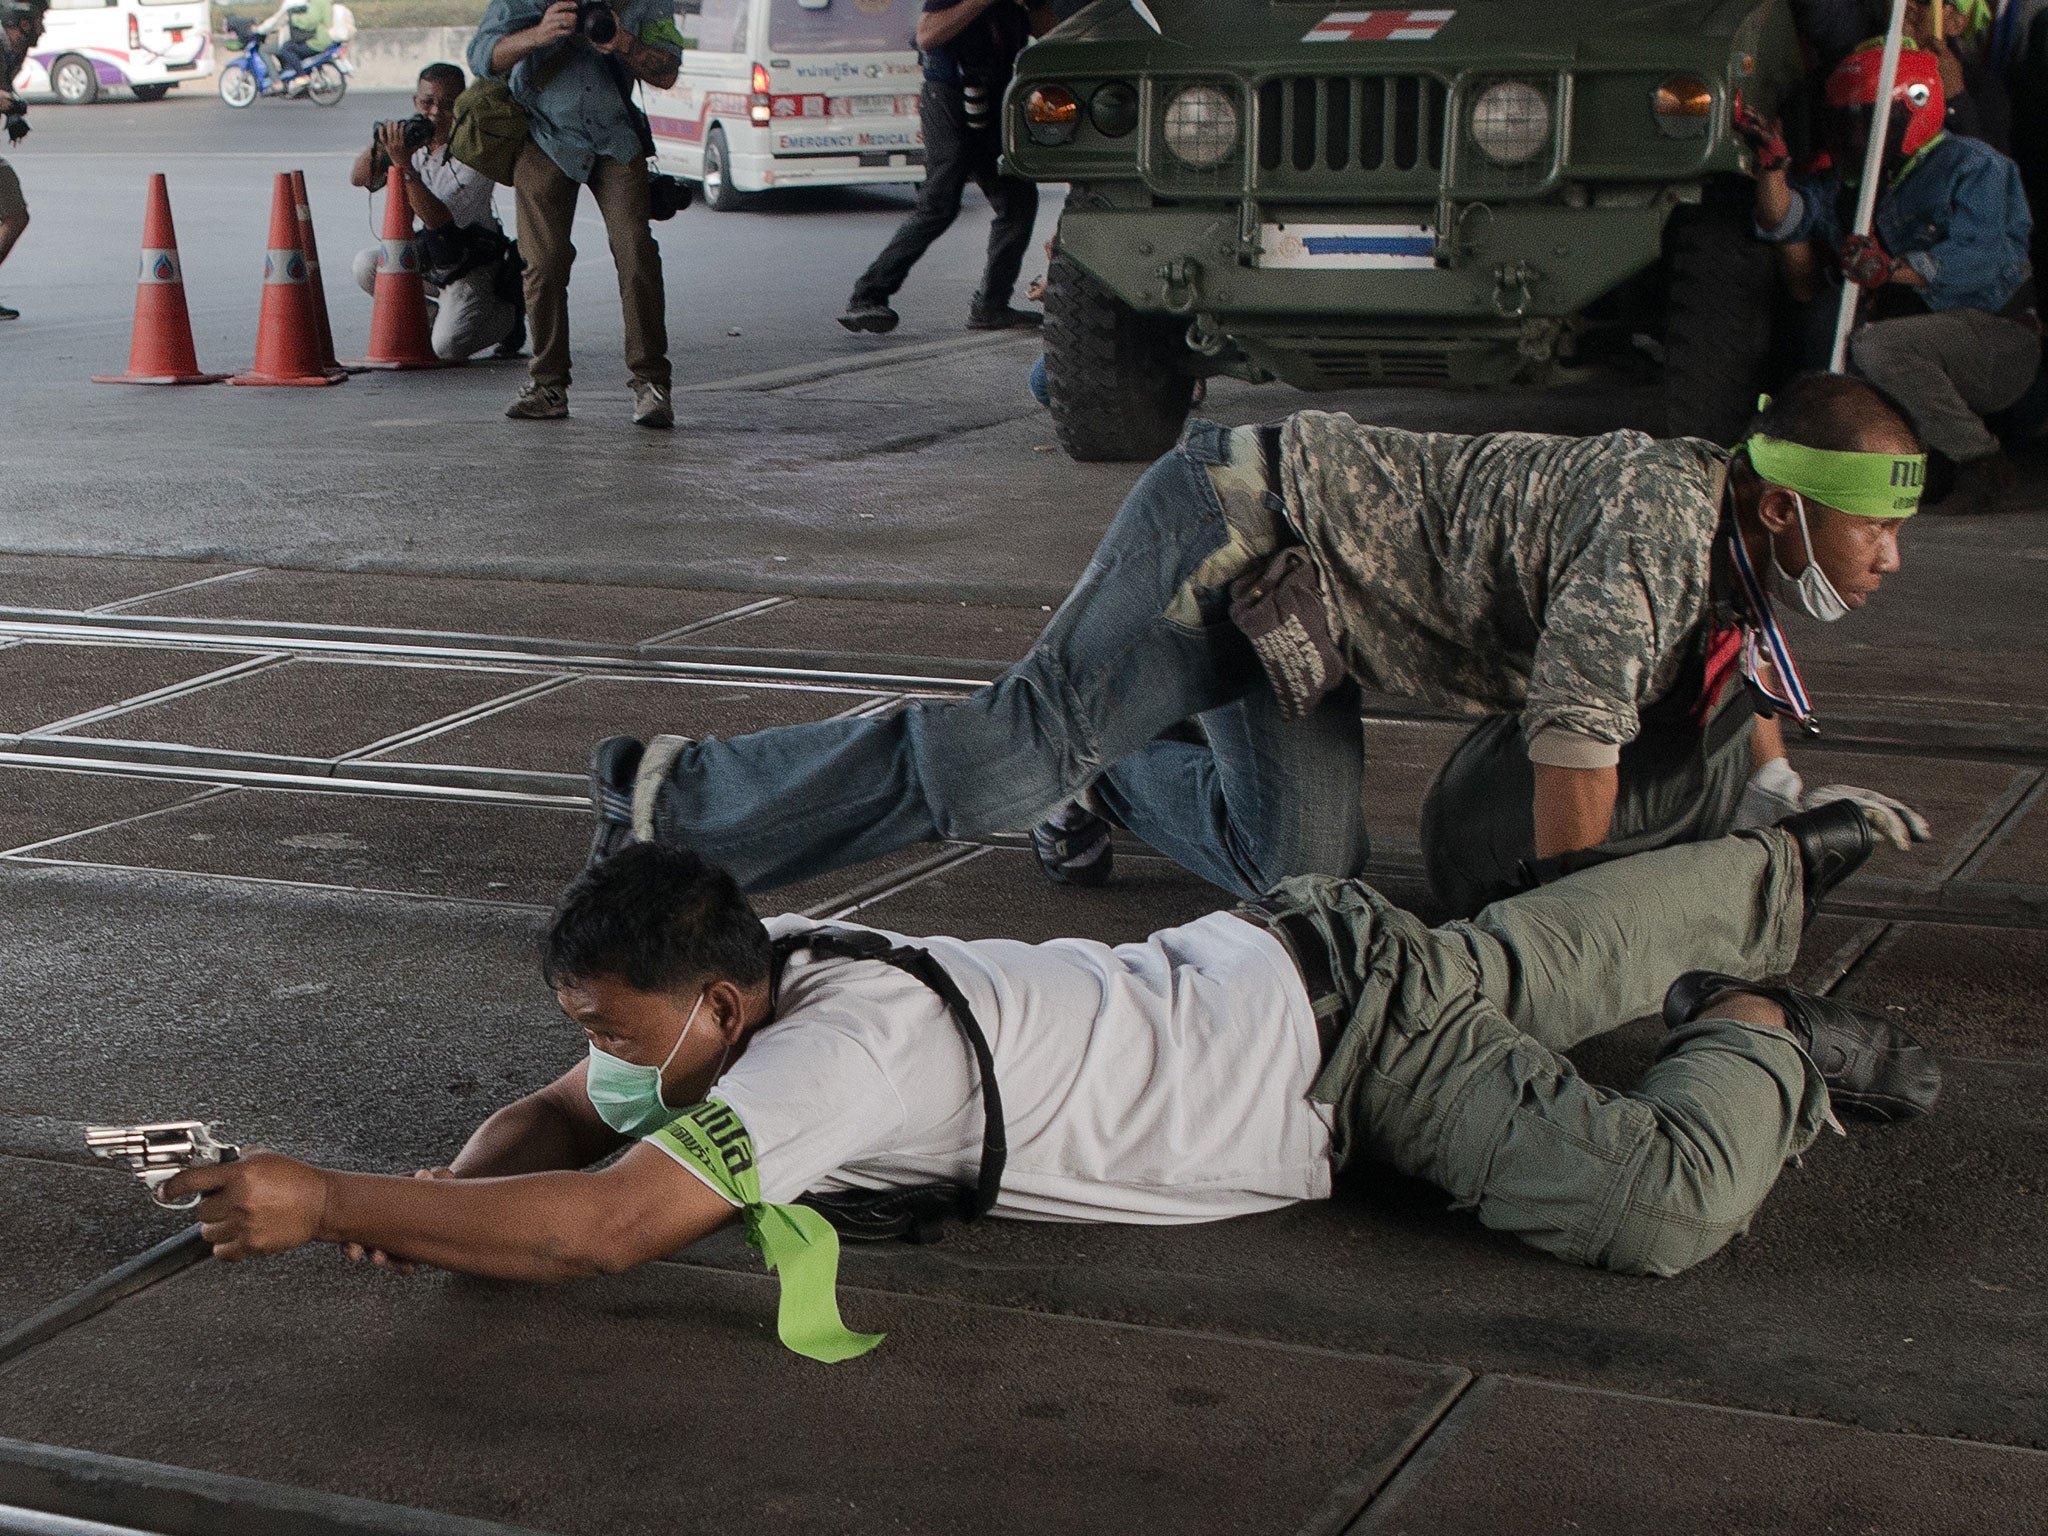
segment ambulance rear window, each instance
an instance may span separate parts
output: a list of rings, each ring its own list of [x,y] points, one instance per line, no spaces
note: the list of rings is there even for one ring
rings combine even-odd
[[[903,51],[913,48],[921,0],[829,0],[822,9],[805,8],[798,0],[771,0],[769,48],[779,54]]]

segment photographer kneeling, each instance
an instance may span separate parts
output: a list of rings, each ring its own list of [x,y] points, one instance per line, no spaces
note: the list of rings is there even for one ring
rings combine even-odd
[[[372,143],[358,156],[351,173],[351,184],[377,191],[395,173],[420,227],[418,239],[422,272],[434,310],[431,345],[437,357],[456,362],[490,346],[502,357],[517,356],[526,336],[516,257],[497,220],[493,200],[495,184],[481,172],[448,156],[455,102],[467,84],[462,69],[450,63],[433,63],[420,72],[413,99],[416,115],[412,120],[378,123]],[[371,246],[355,255],[354,278],[366,292],[374,292],[381,246]]]

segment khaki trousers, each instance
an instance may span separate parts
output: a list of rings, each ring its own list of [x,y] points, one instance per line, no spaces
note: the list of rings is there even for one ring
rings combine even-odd
[[[1654,1065],[1626,1094],[1589,1085],[1559,1051],[1657,1009],[1668,984],[1686,969],[1714,969],[1753,979],[1789,969],[1798,948],[1802,908],[1799,855],[1789,836],[1775,829],[1619,859],[1492,905],[1471,920],[1431,929],[1357,881],[1293,878],[1244,916],[1271,924],[1300,961],[1301,916],[1327,948],[1332,988],[1313,1000],[1331,1047],[1312,1097],[1335,1108],[1336,1161],[1375,1160],[1434,1183],[1484,1223],[1573,1262],[1638,1274],[1672,1275],[1712,1254],[1746,1227],[1788,1158],[1806,1149],[1830,1114],[1821,1075],[1786,1030],[1704,1018],[1670,1032]]]
[[[576,253],[570,237],[579,187],[530,139],[522,150],[514,175],[520,252],[525,264],[524,284],[533,357],[529,369],[533,382],[566,388],[571,381],[567,297],[570,272]],[[603,218],[617,272],[625,329],[625,357],[632,379],[670,386],[661,254],[648,226],[648,185],[645,164],[596,159],[588,185]]]

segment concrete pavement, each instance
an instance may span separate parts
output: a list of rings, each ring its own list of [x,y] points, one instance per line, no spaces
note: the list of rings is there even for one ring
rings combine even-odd
[[[0,1499],[156,1531],[455,1531],[443,1515],[560,1532],[1007,1531],[2037,1531],[2048,1482],[2043,996],[2048,979],[2048,681],[2038,627],[2048,559],[2048,476],[2029,466],[2025,510],[1994,520],[1915,519],[1902,572],[1865,614],[1794,636],[1829,733],[1799,757],[1809,776],[1888,789],[1928,811],[1937,839],[1906,856],[1883,850],[1809,932],[1801,979],[1903,1014],[1943,1058],[1948,1092],[1926,1123],[1826,1139],[1785,1175],[1747,1238],[1671,1283],[1589,1274],[1523,1250],[1410,1182],[1366,1174],[1328,1203],[1208,1228],[1083,1228],[1000,1222],[846,1255],[848,1321],[891,1334],[876,1356],[829,1369],[781,1353],[757,1260],[728,1234],[629,1277],[545,1291],[352,1268],[324,1252],[265,1266],[193,1268],[0,1365]],[[778,278],[747,299],[790,326],[780,374],[686,394],[674,435],[635,433],[596,389],[567,425],[503,423],[506,369],[361,380],[331,391],[102,391],[74,382],[23,321],[22,433],[0,540],[0,973],[17,1013],[0,1066],[0,1331],[179,1227],[78,1146],[81,1122],[206,1113],[237,1138],[355,1167],[400,1170],[442,1160],[487,1110],[563,1069],[582,1047],[534,975],[532,940],[545,904],[582,858],[581,759],[597,733],[654,728],[724,734],[957,692],[1022,650],[1078,570],[1135,467],[1067,465],[1022,387],[1032,343],[1006,338],[831,374],[850,352],[790,305]],[[764,905],[968,936],[1131,938],[1224,904],[1222,894],[1131,846],[1104,891],[1049,888],[1013,838],[923,848],[778,893]],[[1454,725],[1374,715],[1367,734],[1376,880],[1419,907],[1414,816]],[[1364,394],[1316,400],[1400,424],[1598,429],[1644,418],[1639,394],[1593,385],[1539,397]],[[1645,1020],[1574,1053],[1596,1082],[1629,1082],[1658,1042]],[[1205,408],[1234,421],[1281,413],[1305,397],[1223,386]]]

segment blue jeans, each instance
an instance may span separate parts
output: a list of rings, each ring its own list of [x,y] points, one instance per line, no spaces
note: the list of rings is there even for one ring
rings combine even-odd
[[[1247,563],[1221,570],[1208,558],[1231,543],[1231,530],[1205,467],[1229,451],[1224,429],[1196,421],[1180,447],[1152,465],[1125,501],[1080,580],[1028,655],[983,689],[960,701],[915,703],[889,718],[821,721],[687,746],[657,793],[655,834],[725,866],[751,891],[794,882],[919,843],[1024,828],[1091,784],[1107,812],[1145,842],[1216,885],[1250,897],[1295,874],[1355,875],[1369,857],[1360,801],[1363,756],[1357,691],[1347,683],[1305,720],[1285,722],[1249,644],[1227,618],[1227,584]],[[1202,741],[1161,735],[1192,717],[1200,720]]]

